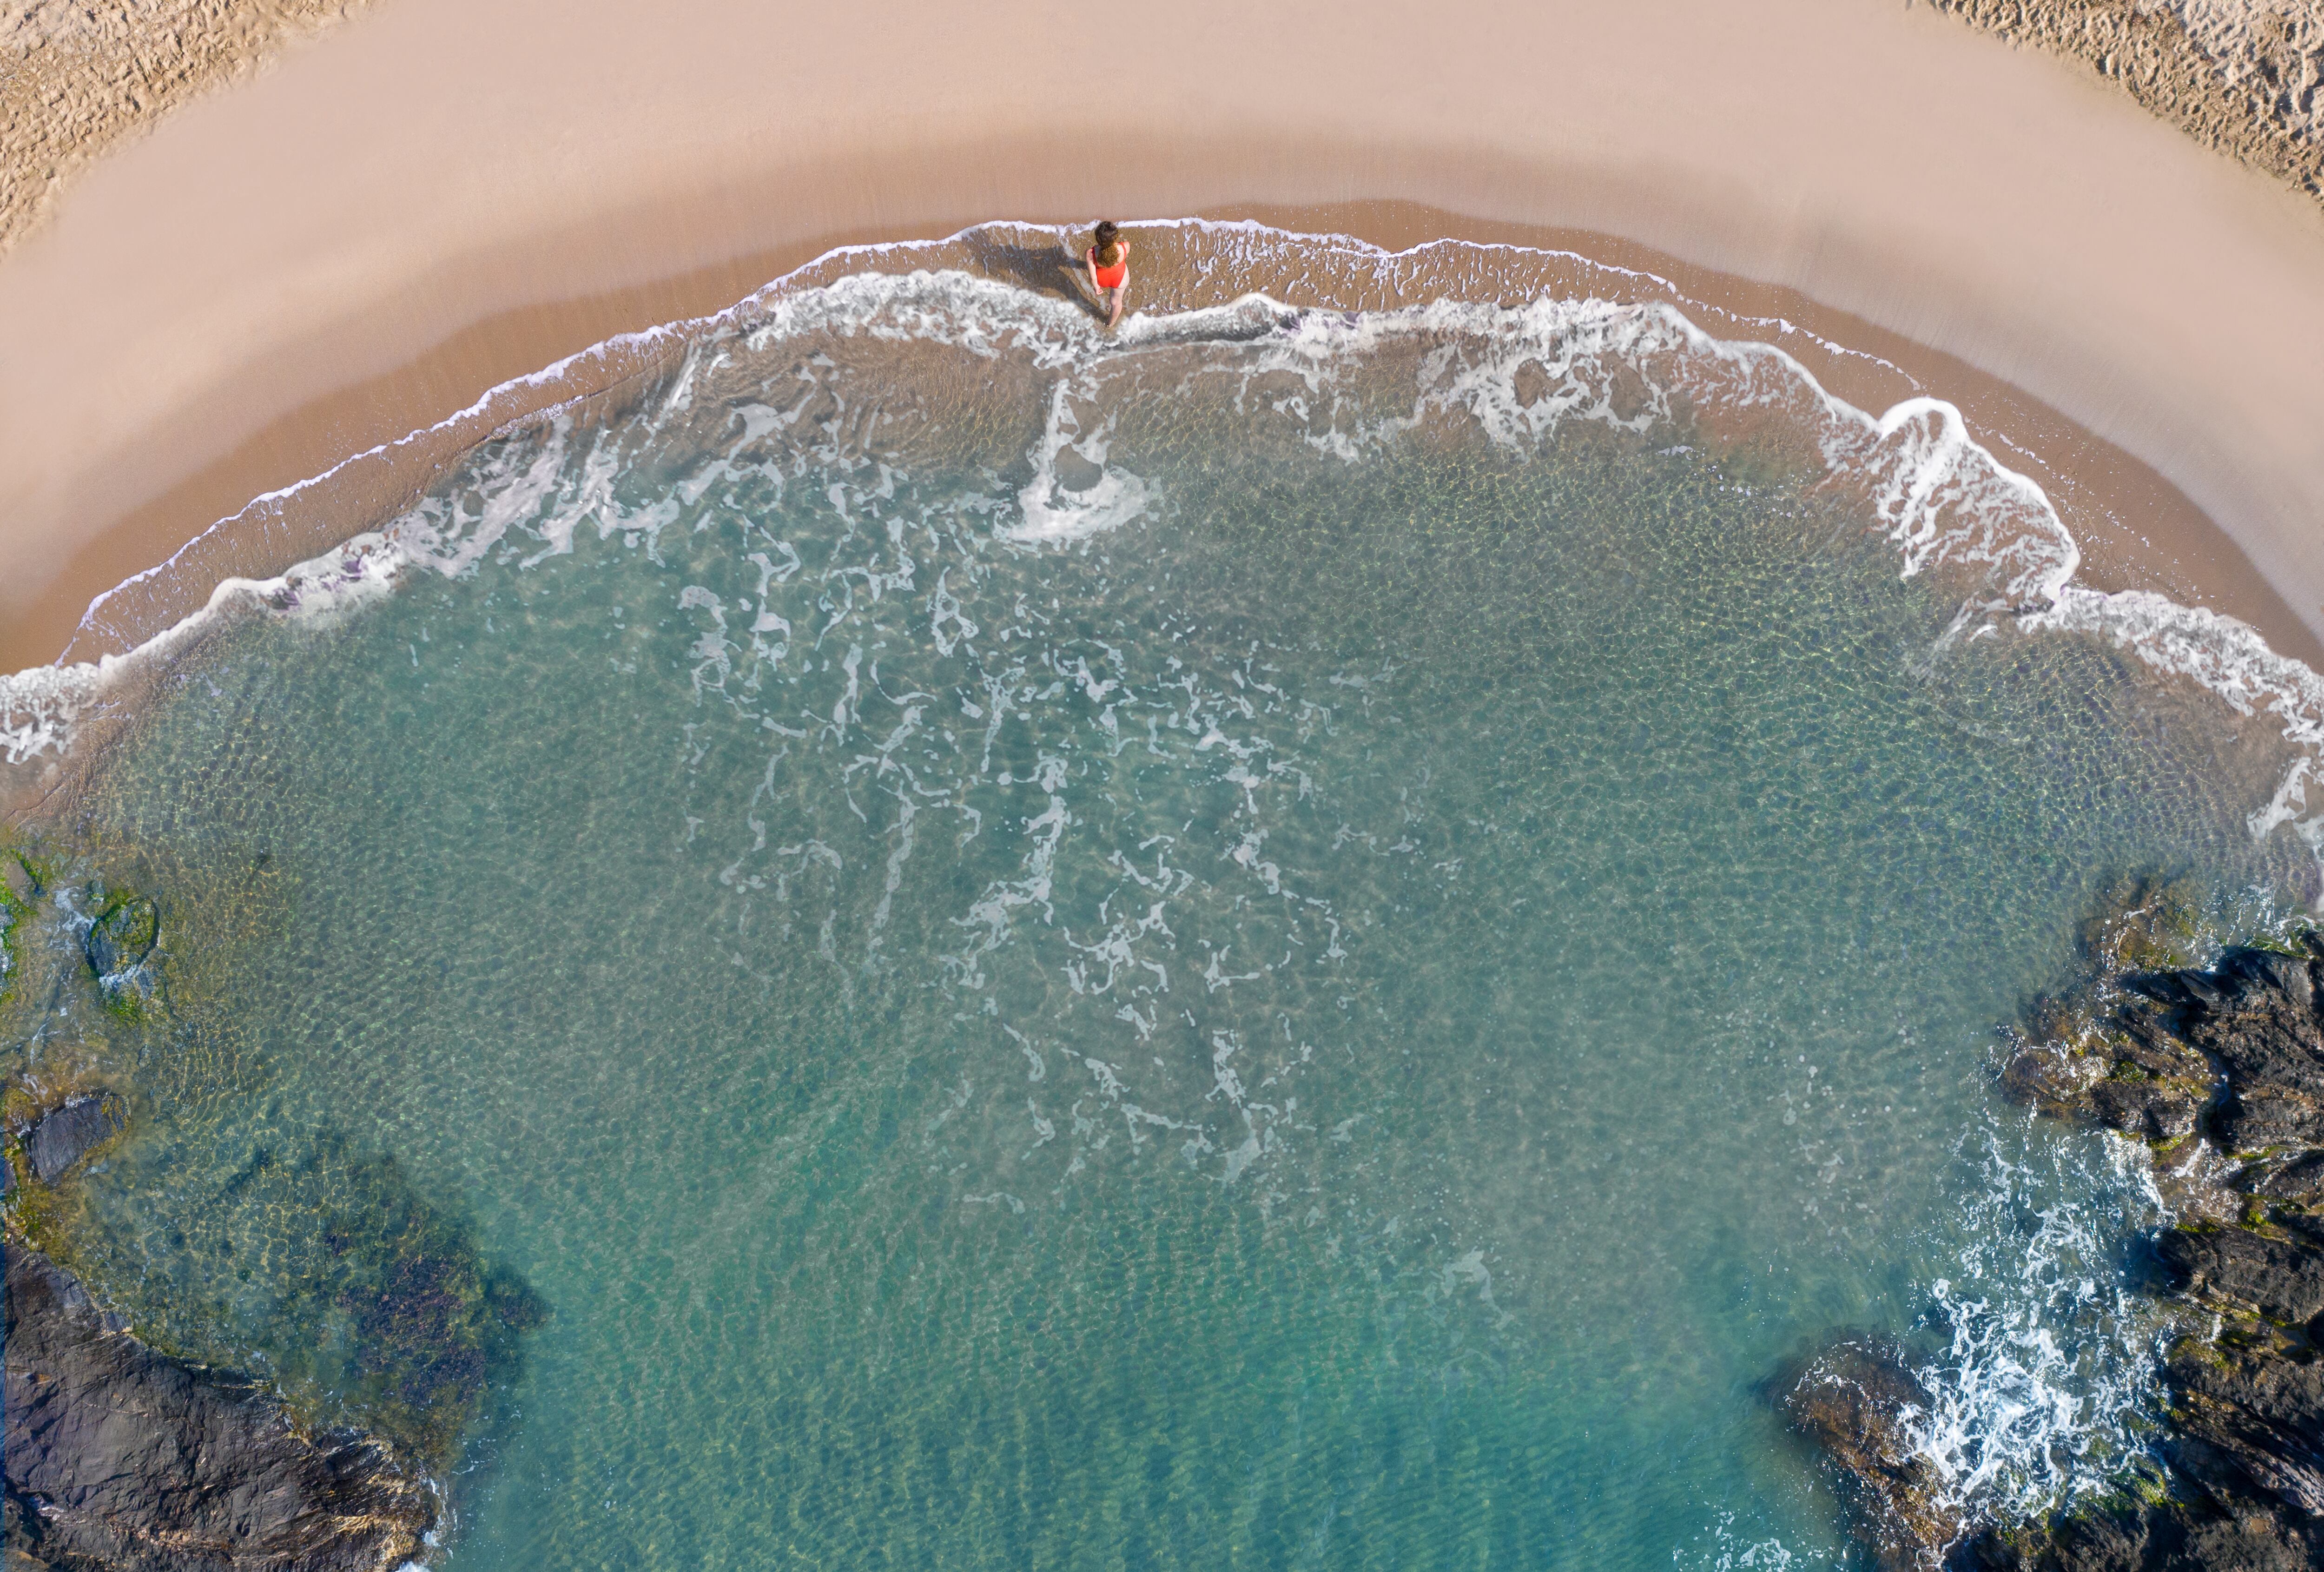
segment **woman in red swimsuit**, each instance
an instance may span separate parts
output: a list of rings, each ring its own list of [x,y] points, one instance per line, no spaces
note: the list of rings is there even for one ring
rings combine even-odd
[[[1109,309],[1108,328],[1117,327],[1125,305],[1130,244],[1111,220],[1099,222],[1094,232],[1094,243],[1084,254],[1092,286],[1102,308]]]

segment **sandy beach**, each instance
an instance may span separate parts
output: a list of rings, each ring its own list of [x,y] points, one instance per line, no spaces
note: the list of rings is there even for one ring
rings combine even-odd
[[[2201,148],[2084,72],[1922,8],[1789,0],[1740,13],[1698,4],[1432,12],[1425,25],[1386,5],[1315,15],[1196,6],[1128,49],[1072,12],[1034,5],[967,19],[899,5],[831,14],[722,1],[650,19],[613,5],[401,0],[355,19],[262,78],[180,112],[89,172],[0,268],[0,666],[90,656],[143,639],[198,603],[219,576],[279,569],[407,493],[442,456],[549,393],[535,389],[217,533],[74,636],[90,598],[160,562],[251,500],[466,409],[486,390],[617,334],[714,310],[838,245],[939,236],[981,220],[1248,215],[1401,246],[1438,235],[1568,248],[1732,314],[1711,330],[1754,338],[1739,319],[1780,317],[1892,364],[1803,356],[1842,395],[1872,407],[1917,390],[1959,401],[1988,442],[2049,484],[2105,584],[2146,584],[2244,616],[2288,652],[2314,657],[2324,624],[2324,438],[2312,416],[2324,399],[2324,218],[2307,198]],[[1204,283],[1147,267],[1134,306],[1197,302]],[[582,384],[633,370],[619,357],[575,370]]]
[[[363,7],[364,0],[156,0],[109,5],[74,4],[72,0],[13,0],[0,8],[0,254],[40,225],[49,205],[85,166],[184,104],[267,68],[281,52],[319,35]]]
[[[2324,0],[1668,0],[1090,7],[732,0],[18,0],[0,5],[0,1180],[7,1259],[7,1565],[319,1564],[349,1568],[796,1566],[1856,1565],[2061,1571],[2324,1565]],[[1130,317],[1111,324],[1081,247],[1102,216],[1128,236]]]

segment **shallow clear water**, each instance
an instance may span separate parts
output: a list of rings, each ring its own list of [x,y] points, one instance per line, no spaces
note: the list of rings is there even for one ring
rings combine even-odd
[[[1995,1026],[2071,968],[2076,922],[2122,873],[2190,869],[2221,892],[2286,887],[2289,837],[2255,842],[2227,732],[2097,640],[2012,632],[1947,640],[1959,606],[1806,472],[1701,450],[1681,420],[1572,423],[1517,446],[1450,418],[1316,440],[1313,389],[1219,375],[1246,347],[1164,348],[1109,382],[1074,358],[806,331],[740,344],[622,411],[585,411],[483,451],[422,510],[448,564],[322,615],[239,616],[192,656],[84,809],[98,863],[164,900],[163,1005],[139,1042],[139,1137],[88,1184],[75,1261],[166,1342],[263,1368],[321,1412],[412,1430],[429,1398],[487,1380],[451,1490],[450,1567],[1762,1566],[1842,1555],[1831,1496],[1765,1400],[1778,1367],[1835,1327],[1915,1328],[1949,1405],[1940,1445],[1988,1493],[2040,1495],[2128,1437],[2149,1336],[2118,1290],[2145,1198],[2098,1139],[2027,1125],[1988,1089]],[[453,1320],[537,1303],[449,1374],[396,1363],[414,1259],[471,1273]],[[1408,383],[1415,357],[1351,349],[1351,382]]]

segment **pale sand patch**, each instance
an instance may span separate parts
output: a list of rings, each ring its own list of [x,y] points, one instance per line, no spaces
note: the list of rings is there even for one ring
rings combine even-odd
[[[1932,0],[1939,8],[2015,43],[2029,43],[2080,62],[2198,141],[2266,171],[2324,202],[2324,0]]]
[[[318,36],[369,0],[0,0],[0,253],[37,223],[46,207],[78,168],[183,102],[262,69],[288,46]]]
[[[1998,430],[2039,451],[2078,447],[2069,419],[2151,464],[2168,485],[2100,445],[2052,467],[2135,501],[2114,510],[2126,563],[2149,536],[2166,586],[2246,616],[2298,653],[2324,628],[2324,218],[2305,199],[2194,145],[2069,66],[1969,32],[1941,15],[1848,0],[1646,0],[1625,6],[1348,4],[1321,11],[1197,3],[1133,21],[1026,0],[972,10],[899,0],[836,9],[715,0],[666,12],[593,0],[398,0],[241,89],[194,106],[88,175],[0,273],[0,669],[55,654],[88,596],[157,559],[250,496],[459,410],[484,388],[618,331],[711,310],[835,241],[937,234],[988,216],[1071,220],[1387,199],[1454,209],[1475,238],[1545,227],[1643,243],[1711,291],[1757,279],[1875,330],[1932,392],[2019,413]],[[220,564],[274,568],[321,543],[290,530],[244,540]],[[2172,485],[2227,530],[2282,599],[2201,541]],[[1342,208],[1353,229],[1408,227],[1412,208]]]

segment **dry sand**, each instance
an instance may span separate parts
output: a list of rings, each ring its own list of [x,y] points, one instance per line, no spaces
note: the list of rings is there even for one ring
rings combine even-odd
[[[2013,42],[2030,43],[2081,63],[2196,140],[2264,170],[2324,202],[2324,0],[1931,0],[1938,8]]]
[[[265,67],[286,47],[317,36],[366,4],[368,0],[0,0],[0,254],[36,224],[64,182],[83,165],[171,108]]]
[[[1871,404],[1921,384],[2039,456],[2102,564],[2255,620],[2283,648],[2312,656],[2324,626],[2324,217],[2309,200],[2181,138],[2086,71],[1972,32],[1937,13],[1849,0],[1646,0],[1631,5],[1184,5],[1115,27],[1087,10],[1022,0],[973,11],[904,0],[841,8],[710,0],[669,13],[595,0],[395,0],[235,91],[192,106],[90,172],[0,268],[0,668],[54,656],[91,595],[161,559],[247,498],[456,411],[484,388],[621,330],[713,310],[835,242],[938,234],[995,215],[1063,220],[1255,208],[1397,241],[1435,230],[1569,243],[1607,260],[1647,259],[1696,296],[1803,318],[1889,356],[1911,375],[1840,390]],[[119,645],[177,615],[222,571],[278,569],[411,482],[375,465],[206,545],[73,653]],[[2200,509],[2242,549],[2205,537]]]

